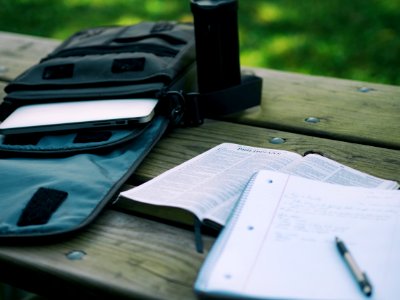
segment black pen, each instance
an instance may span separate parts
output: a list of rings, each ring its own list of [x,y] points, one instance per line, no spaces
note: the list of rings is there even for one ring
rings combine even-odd
[[[372,286],[367,277],[366,273],[361,271],[361,270],[348,250],[343,241],[336,237],[335,239],[337,248],[339,252],[345,261],[351,272],[357,281],[363,293],[367,296],[371,296],[372,292]]]

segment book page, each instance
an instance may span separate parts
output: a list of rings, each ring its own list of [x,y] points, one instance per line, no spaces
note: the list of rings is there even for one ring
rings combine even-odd
[[[356,185],[368,187],[391,188],[399,187],[396,182],[382,179],[361,172],[319,155],[310,154],[304,157],[293,152],[254,147],[228,143],[223,143],[143,184],[128,191],[121,193],[123,197],[148,204],[177,207],[190,211],[201,220],[207,219],[220,225],[224,225],[236,202],[239,198],[248,181],[254,173],[262,169],[276,170],[312,179],[347,185]]]
[[[372,189],[334,185],[269,171],[261,171],[254,180],[235,211],[207,258],[196,283],[196,291],[239,298],[252,297],[279,299],[335,299],[339,300],[366,299],[338,252],[334,241],[336,235],[344,240],[358,264],[368,275],[373,287],[372,299],[393,300],[400,295],[400,286],[398,282],[398,272],[400,264],[400,191]]]
[[[267,169],[278,170],[302,156],[290,152],[225,143],[215,147],[204,153],[174,168],[143,184],[128,191],[121,193],[121,196],[150,204],[172,206],[189,210],[202,220],[206,217],[214,222],[224,225],[232,209],[253,173],[261,169]]]
[[[292,164],[287,166],[283,169],[281,171],[292,174],[311,179],[314,179],[326,182],[345,185],[386,189],[395,189],[399,187],[398,183],[394,181],[386,180],[367,174],[346,166],[337,162],[319,155],[313,154],[309,154]]]

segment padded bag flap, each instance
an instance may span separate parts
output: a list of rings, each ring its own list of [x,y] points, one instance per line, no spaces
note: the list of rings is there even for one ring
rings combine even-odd
[[[117,147],[123,144],[131,141],[141,135],[150,124],[139,124],[134,127],[125,129],[110,129],[86,130],[74,132],[60,133],[47,133],[8,135],[0,135],[0,155],[35,156],[47,157],[52,156],[65,156],[80,153],[84,153],[96,151],[106,151]]]
[[[27,238],[52,237],[80,229],[91,221],[117,192],[164,133],[170,122],[178,123],[181,117],[183,101],[181,90],[193,72],[195,59],[193,25],[173,22],[146,22],[134,26],[118,27],[104,27],[84,30],[73,35],[40,62],[20,75],[6,87],[7,96],[0,110],[1,120],[20,105],[49,102],[84,100],[134,98],[158,98],[159,102],[156,108],[156,115],[151,122],[133,128],[24,135],[0,136],[0,240]]]
[[[31,103],[62,101],[77,99],[96,99],[132,97],[156,97],[160,90],[173,83],[178,76],[194,65],[195,59],[195,51],[193,25],[173,22],[145,22],[133,26],[117,27],[101,27],[84,30],[73,35],[40,62],[20,75],[5,88],[6,94],[5,103],[12,105],[20,105]]]
[[[117,147],[100,153],[95,151],[59,157],[48,157],[14,156],[0,159],[0,239],[35,237],[45,237],[57,235],[77,230],[89,223],[93,219],[115,194],[119,188],[133,172],[164,132],[168,124],[168,119],[161,117],[156,117],[146,129],[136,138]]]

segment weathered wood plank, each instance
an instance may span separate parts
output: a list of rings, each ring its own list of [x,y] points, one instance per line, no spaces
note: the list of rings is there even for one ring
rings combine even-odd
[[[39,37],[34,37],[26,35],[4,32],[0,32],[0,78],[3,80],[11,80],[36,63],[61,43],[57,40]]]
[[[155,147],[139,167],[134,178],[137,182],[146,181],[210,148],[223,142],[229,142],[262,147],[292,151],[303,155],[309,151],[321,153],[327,157],[364,172],[380,177],[400,182],[400,175],[398,171],[400,164],[400,151],[344,142],[320,138],[263,128],[219,121],[208,120],[201,126],[193,128],[177,128],[167,134]],[[286,141],[282,144],[273,144],[269,141],[275,137],[280,137]]]
[[[4,88],[6,84],[6,83],[0,81],[0,104],[2,103],[5,96]]]
[[[289,150],[303,154],[308,151],[319,152],[330,158],[373,175],[399,181],[400,151],[331,140],[336,139],[364,144],[378,145],[399,150],[399,88],[395,87],[267,70],[253,69],[264,79],[263,102],[261,106],[229,118],[234,121],[254,125],[258,127],[208,120],[204,125],[194,128],[178,128],[170,132],[160,141],[138,169],[131,182],[145,181],[222,142],[233,142],[269,148]],[[106,210],[93,224],[81,233],[63,241],[43,246],[13,247],[0,246],[0,268],[8,271],[3,278],[31,289],[42,287],[36,292],[73,298],[117,298],[193,299],[192,283],[205,256],[195,253],[192,232],[110,210]],[[54,40],[4,33],[0,33],[0,79],[6,81],[12,79],[52,50],[59,42]],[[82,260],[73,261],[66,259],[66,254],[73,250],[80,250],[86,253]],[[279,145],[269,143],[272,137],[282,137],[287,142]],[[320,123],[304,123],[306,117],[319,117]],[[205,237],[206,250],[214,239]],[[298,133],[319,136],[315,137],[303,135]],[[4,81],[0,85],[1,91],[4,86]],[[1,100],[5,93],[0,92]]]
[[[140,166],[128,183],[135,185],[148,180],[177,165],[223,142],[230,142],[268,148],[292,151],[303,155],[309,152],[315,152],[354,168],[372,175],[400,182],[400,175],[398,171],[400,164],[400,151],[332,140],[268,129],[217,121],[208,120],[204,125],[194,128],[177,128],[170,132],[159,142]],[[192,224],[193,220],[191,216],[179,210],[162,207],[141,204],[124,199],[120,199],[113,207],[124,211],[144,214],[171,221],[176,221],[181,224]],[[272,144],[271,140],[277,137],[284,139],[285,144]]]
[[[226,119],[236,122],[287,131],[370,145],[374,145],[396,149],[400,149],[400,87],[387,85],[315,76],[311,76],[270,70],[251,68],[254,72],[263,78],[262,105]],[[318,118],[320,122],[314,123],[304,121],[310,117]]]
[[[0,246],[0,268],[8,272],[1,272],[0,279],[40,294],[48,296],[52,299],[148,299],[195,299],[193,291],[193,285],[195,278],[208,250],[214,239],[204,235],[205,253],[201,254],[197,253],[194,246],[193,233],[186,230],[112,211],[107,211],[85,230],[74,237],[63,241],[46,245],[40,245],[19,247],[15,246]],[[72,251],[81,251],[86,254],[79,260],[68,259],[68,254]]]
[[[400,152],[395,150],[332,140],[259,127],[231,123],[219,121],[207,120],[202,126],[191,128],[176,128],[165,135],[145,160],[139,167],[134,178],[138,182],[146,181],[220,143],[225,142],[230,142],[255,146],[293,151],[302,154],[311,151],[322,153],[327,157],[349,166],[371,174],[375,176],[386,178],[400,182],[400,175],[398,171],[400,164]],[[287,141],[283,144],[274,145],[269,141],[275,137],[281,137]],[[0,83],[0,91],[5,84]],[[397,132],[390,132],[393,137]]]
[[[389,134],[393,132],[400,132],[400,87],[347,80],[305,75],[254,68],[243,68],[256,73],[263,78],[263,88],[262,105],[230,117],[227,120],[269,128],[364,144],[400,149],[400,134]],[[0,32],[0,78],[10,80],[44,56],[60,43],[54,40]],[[319,123],[309,123],[304,120],[309,117],[319,118]]]

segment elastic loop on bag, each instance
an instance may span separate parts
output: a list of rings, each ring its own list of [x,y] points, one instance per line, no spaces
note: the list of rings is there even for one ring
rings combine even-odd
[[[25,135],[16,135],[4,136],[0,135],[0,156],[15,157],[15,156],[24,157],[60,157],[83,153],[91,153],[109,151],[121,146],[126,143],[136,139],[150,126],[154,120],[146,124],[139,124],[132,128],[120,129],[89,130],[51,134],[42,133]]]

